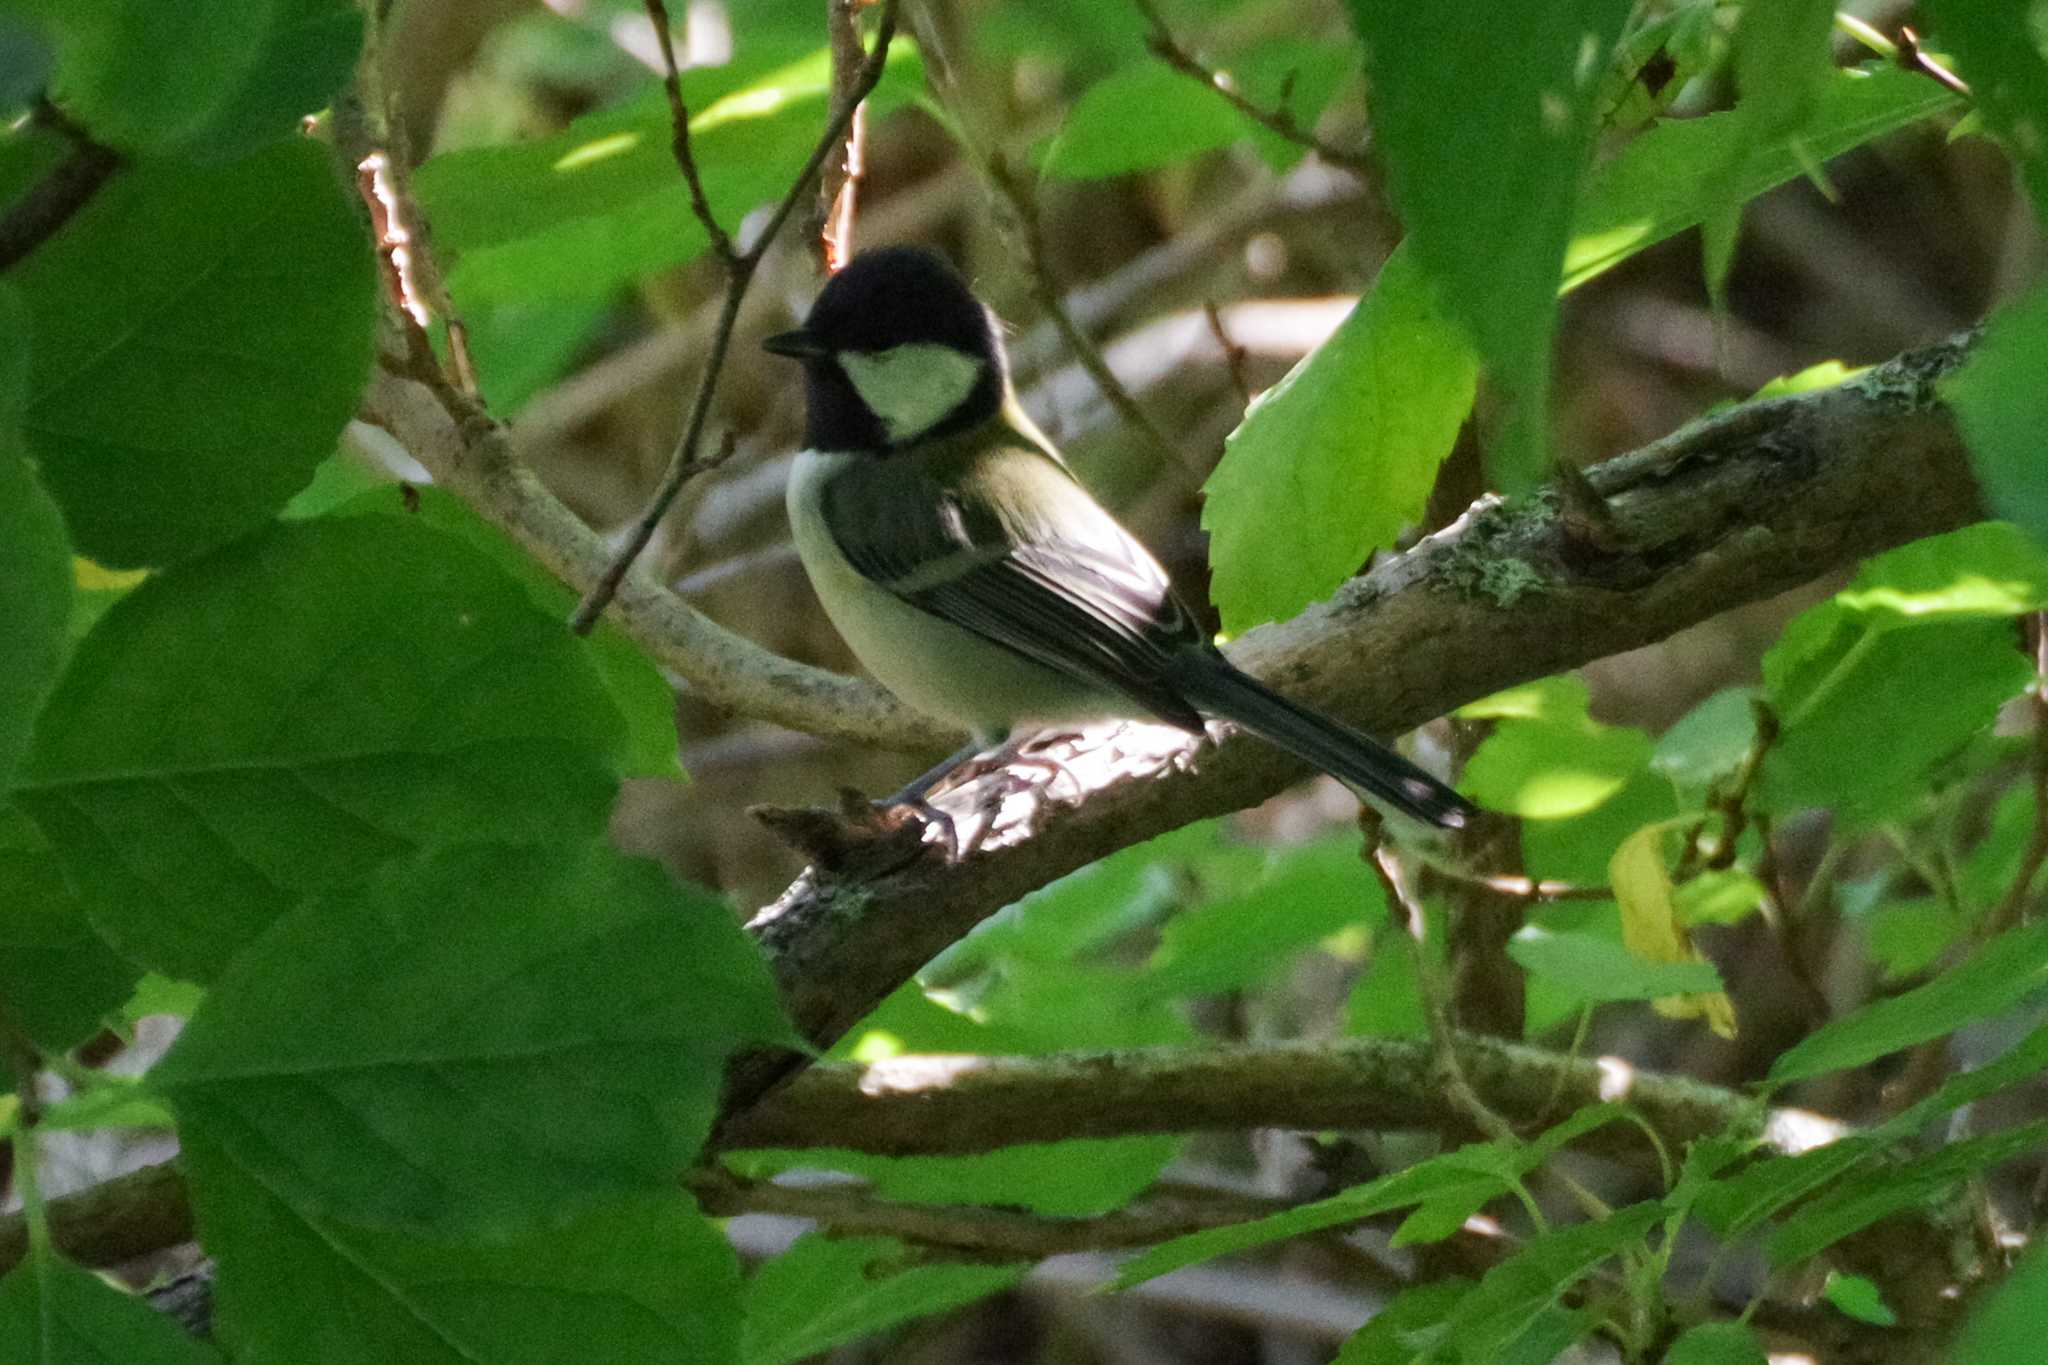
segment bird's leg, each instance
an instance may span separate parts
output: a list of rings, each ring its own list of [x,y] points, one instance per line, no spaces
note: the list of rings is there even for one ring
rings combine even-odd
[[[890,797],[876,804],[886,806],[906,805],[922,812],[930,812],[926,798],[932,790],[957,771],[967,768],[986,747],[981,740],[971,740],[967,744],[915,778]],[[969,772],[966,777],[976,776],[979,772]]]

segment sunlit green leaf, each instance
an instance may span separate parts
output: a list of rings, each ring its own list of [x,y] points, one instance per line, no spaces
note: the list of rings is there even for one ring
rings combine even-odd
[[[1737,182],[1727,187],[1716,185],[1714,175],[1745,136],[1737,111],[1660,121],[1594,175],[1579,205],[1564,263],[1563,288],[1574,288],[1642,250],[1700,222],[1730,197],[1747,200],[1791,179],[1805,168],[1800,149],[1816,164],[1911,123],[1959,106],[1960,100],[1923,76],[1891,68],[1834,72],[1823,86],[1797,148],[1789,141],[1750,151]]]
[[[1856,1320],[1875,1326],[1888,1327],[1897,1325],[1897,1315],[1886,1302],[1880,1289],[1874,1282],[1863,1276],[1830,1271],[1823,1287],[1823,1297],[1836,1308]]]
[[[1718,198],[1703,220],[1706,287],[1718,310],[1725,307],[1725,282],[1732,260],[1743,199],[1739,190],[1747,164],[1759,149],[1790,143],[1792,154],[1817,167],[1801,138],[1817,109],[1820,93],[1834,65],[1828,41],[1833,30],[1834,0],[1777,0],[1743,6],[1733,40],[1733,73],[1739,98],[1732,114],[1738,126],[1738,135],[1708,179]]]
[[[1524,488],[1540,476],[1546,439],[1551,339],[1559,275],[1590,142],[1600,76],[1631,9],[1630,0],[1557,0],[1553,3],[1503,6],[1487,0],[1443,0],[1426,6],[1351,0],[1347,8],[1368,49],[1374,139],[1419,265],[1440,290],[1445,311],[1467,328],[1500,385],[1516,401],[1514,420],[1493,464],[1499,483]]]
[[[464,307],[508,304],[525,300],[601,295],[647,272],[688,261],[708,245],[672,156],[670,111],[659,89],[654,87],[619,108],[587,115],[556,136],[504,146],[460,150],[432,158],[415,174],[415,189],[434,226],[437,244],[451,259],[450,288]],[[830,90],[830,58],[822,52],[766,74],[742,66],[701,69],[684,74],[684,93],[691,111],[692,150],[710,203],[727,233],[736,233],[747,211],[784,193],[822,134]],[[912,99],[923,81],[915,46],[900,34],[892,45],[883,81],[867,99],[868,117],[877,118]]]
[[[1466,769],[1463,789],[1484,807],[1537,820],[1557,820],[1586,813],[1610,799],[1647,765],[1652,749],[1650,739],[1639,730],[1602,725],[1587,714],[1588,693],[1582,680],[1561,674],[1461,708],[1460,715],[1470,718],[1500,717],[1493,732],[1474,753]]]
[[[1431,287],[1405,246],[1391,255],[1369,293],[1331,336],[1253,404],[1207,484],[1202,523],[1212,536],[1213,594],[1226,629],[1237,631],[1288,615],[1329,592],[1419,517],[1437,472],[1472,404],[1477,362],[1458,329],[1437,311]]]
[[[1042,166],[1047,175],[1079,179],[1122,175],[1178,162],[1252,138],[1260,141],[1261,150],[1284,166],[1299,158],[1303,150],[1272,133],[1187,75],[1159,61],[1144,61],[1122,67],[1089,87],[1073,105],[1059,133],[1047,147]],[[1291,39],[1263,43],[1237,56],[1213,63],[1219,77],[1259,107],[1289,116],[1298,127],[1310,128],[1342,78],[1357,65],[1356,54],[1340,46]]]
[[[1883,817],[1920,798],[1928,770],[1992,723],[1998,708],[2034,676],[2007,618],[2039,608],[2048,598],[2048,559],[2008,525],[1984,524],[1913,543],[1868,562],[1848,589],[1795,619],[1763,660],[1767,693],[1781,721],[1781,733],[1764,768],[1765,800],[1781,810],[1806,805],[1831,806],[1841,818],[1862,824]]]

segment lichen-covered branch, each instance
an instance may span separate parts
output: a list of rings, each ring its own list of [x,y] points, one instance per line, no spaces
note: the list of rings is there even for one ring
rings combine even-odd
[[[1292,620],[1251,632],[1231,650],[1239,665],[1308,702],[1376,733],[1399,733],[1479,696],[1659,640],[1724,610],[1779,593],[1902,542],[1969,523],[1983,514],[1961,441],[1934,388],[1968,354],[1968,336],[1912,352],[1834,389],[1742,406],[1703,420],[1659,442],[1586,471],[1622,538],[1618,547],[1584,541],[1545,495],[1516,505],[1490,501]],[[816,1044],[829,1045],[934,955],[997,909],[1108,853],[1187,823],[1259,803],[1302,775],[1301,766],[1257,741],[1231,740],[1185,764],[1118,773],[1078,805],[1047,807],[1031,837],[993,844],[958,864],[849,830],[832,865],[815,866],[753,922],[800,1029]],[[801,1065],[784,1054],[747,1057],[732,1075],[730,1112],[739,1112]]]

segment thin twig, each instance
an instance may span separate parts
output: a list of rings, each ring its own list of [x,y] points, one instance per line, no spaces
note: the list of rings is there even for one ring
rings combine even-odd
[[[672,153],[687,186],[693,213],[705,230],[715,254],[729,265],[736,259],[737,253],[730,238],[712,210],[691,150],[689,126],[690,116],[681,91],[679,67],[673,44],[672,27],[664,0],[644,0],[644,6],[652,23],[663,62],[663,86],[671,112],[672,130]]]
[[[1952,92],[1965,98],[1973,98],[1969,85],[1930,56],[1921,46],[1917,32],[1911,26],[1901,26],[1899,33],[1897,59],[1899,65],[1905,70],[1926,76]]]
[[[1150,1246],[1184,1234],[1238,1223],[1285,1209],[1280,1201],[1218,1195],[1203,1199],[1152,1199],[1148,1204],[1091,1217],[1052,1217],[1005,1209],[904,1203],[878,1198],[870,1191],[855,1185],[804,1186],[745,1180],[720,1169],[693,1172],[687,1182],[705,1211],[715,1217],[767,1214],[807,1218],[840,1235],[885,1235],[916,1245],[976,1259],[1038,1259],[1077,1252]]]
[[[1595,902],[1615,899],[1612,887],[1600,884],[1582,884],[1546,879],[1533,879],[1525,875],[1484,874],[1468,872],[1432,861],[1429,865],[1431,874],[1442,880],[1537,904],[1586,901]]]
[[[410,324],[407,345],[432,360],[433,352],[425,330],[434,315],[442,317],[454,383],[467,398],[480,400],[478,373],[469,345],[467,329],[426,242],[430,226],[410,189],[411,151],[409,131],[394,112],[394,101],[383,80],[383,62],[375,55],[361,62],[356,84],[343,102],[348,117],[360,117],[373,148],[355,160],[359,194],[370,213],[387,290]],[[381,54],[388,5],[375,6],[366,52]]]
[[[55,234],[92,199],[122,165],[121,154],[100,143],[45,97],[38,100],[30,116],[34,124],[54,130],[71,144],[71,154],[29,189],[0,219],[0,272],[18,263]]]
[[[858,186],[864,170],[865,116],[858,99],[851,97],[865,60],[857,15],[867,0],[825,0],[834,100],[855,105],[856,111],[844,142],[844,160],[828,160],[820,171],[816,229],[812,235],[823,272],[834,275],[852,255]]]
[[[706,467],[697,454],[744,296],[765,254],[829,156],[842,143],[861,103],[882,78],[896,25],[898,0],[882,0],[874,47],[828,121],[828,126],[751,246],[726,256],[727,286],[708,356],[681,436],[660,485],[606,569],[579,604],[569,624],[577,634],[588,634],[686,483]],[[686,113],[676,85],[670,110],[679,128],[675,141],[679,163],[687,156]],[[693,179],[692,205],[714,240],[720,232]],[[671,84],[675,70],[672,48],[664,44],[664,59]],[[694,163],[686,163],[685,179],[694,177]],[[660,7],[660,0],[647,0],[651,12]]]
[[[1167,65],[1214,91],[1240,112],[1281,137],[1312,152],[1325,161],[1368,179],[1374,174],[1370,160],[1358,151],[1337,147],[1302,127],[1286,109],[1269,110],[1246,97],[1236,89],[1227,76],[1204,65],[1175,39],[1153,0],[1132,0],[1152,29],[1147,47]]]
[[[1423,907],[1408,893],[1392,850],[1384,841],[1382,816],[1369,805],[1361,807],[1359,826],[1365,837],[1364,858],[1382,885],[1390,914],[1398,914],[1407,921],[1407,931],[1399,935],[1412,958],[1418,996],[1434,1052],[1434,1063],[1448,1098],[1489,1138],[1506,1141],[1518,1141],[1514,1128],[1481,1098],[1468,1079],[1456,1052],[1456,1040],[1448,1005],[1426,948],[1427,920]]]
[[[1178,447],[1152,419],[1109,365],[1096,343],[1080,328],[1066,308],[1062,287],[1052,271],[1034,187],[999,151],[990,150],[982,166],[988,180],[1010,207],[1031,279],[1031,295],[1056,326],[1075,357],[1116,412],[1151,445],[1160,464],[1185,471],[1199,480],[1199,474],[1187,465]]]
[[[2034,805],[2034,819],[2029,839],[2012,882],[1984,925],[1985,936],[1994,935],[2018,922],[2026,906],[2034,883],[2048,855],[2048,613],[2037,613],[2029,620],[2038,676],[2027,694],[2034,740],[2029,751]]]
[[[1211,333],[1221,349],[1232,384],[1238,396],[1241,409],[1250,406],[1252,395],[1246,369],[1247,353],[1245,348],[1234,341],[1229,335],[1218,307],[1213,299],[1204,299],[1203,310]]]

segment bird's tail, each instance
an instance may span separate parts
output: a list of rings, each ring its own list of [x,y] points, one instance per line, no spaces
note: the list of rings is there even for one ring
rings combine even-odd
[[[1184,696],[1199,709],[1226,718],[1308,763],[1359,788],[1412,817],[1446,829],[1463,828],[1478,812],[1466,799],[1406,759],[1367,736],[1284,697],[1229,664],[1216,654],[1187,669],[1180,681]]]

